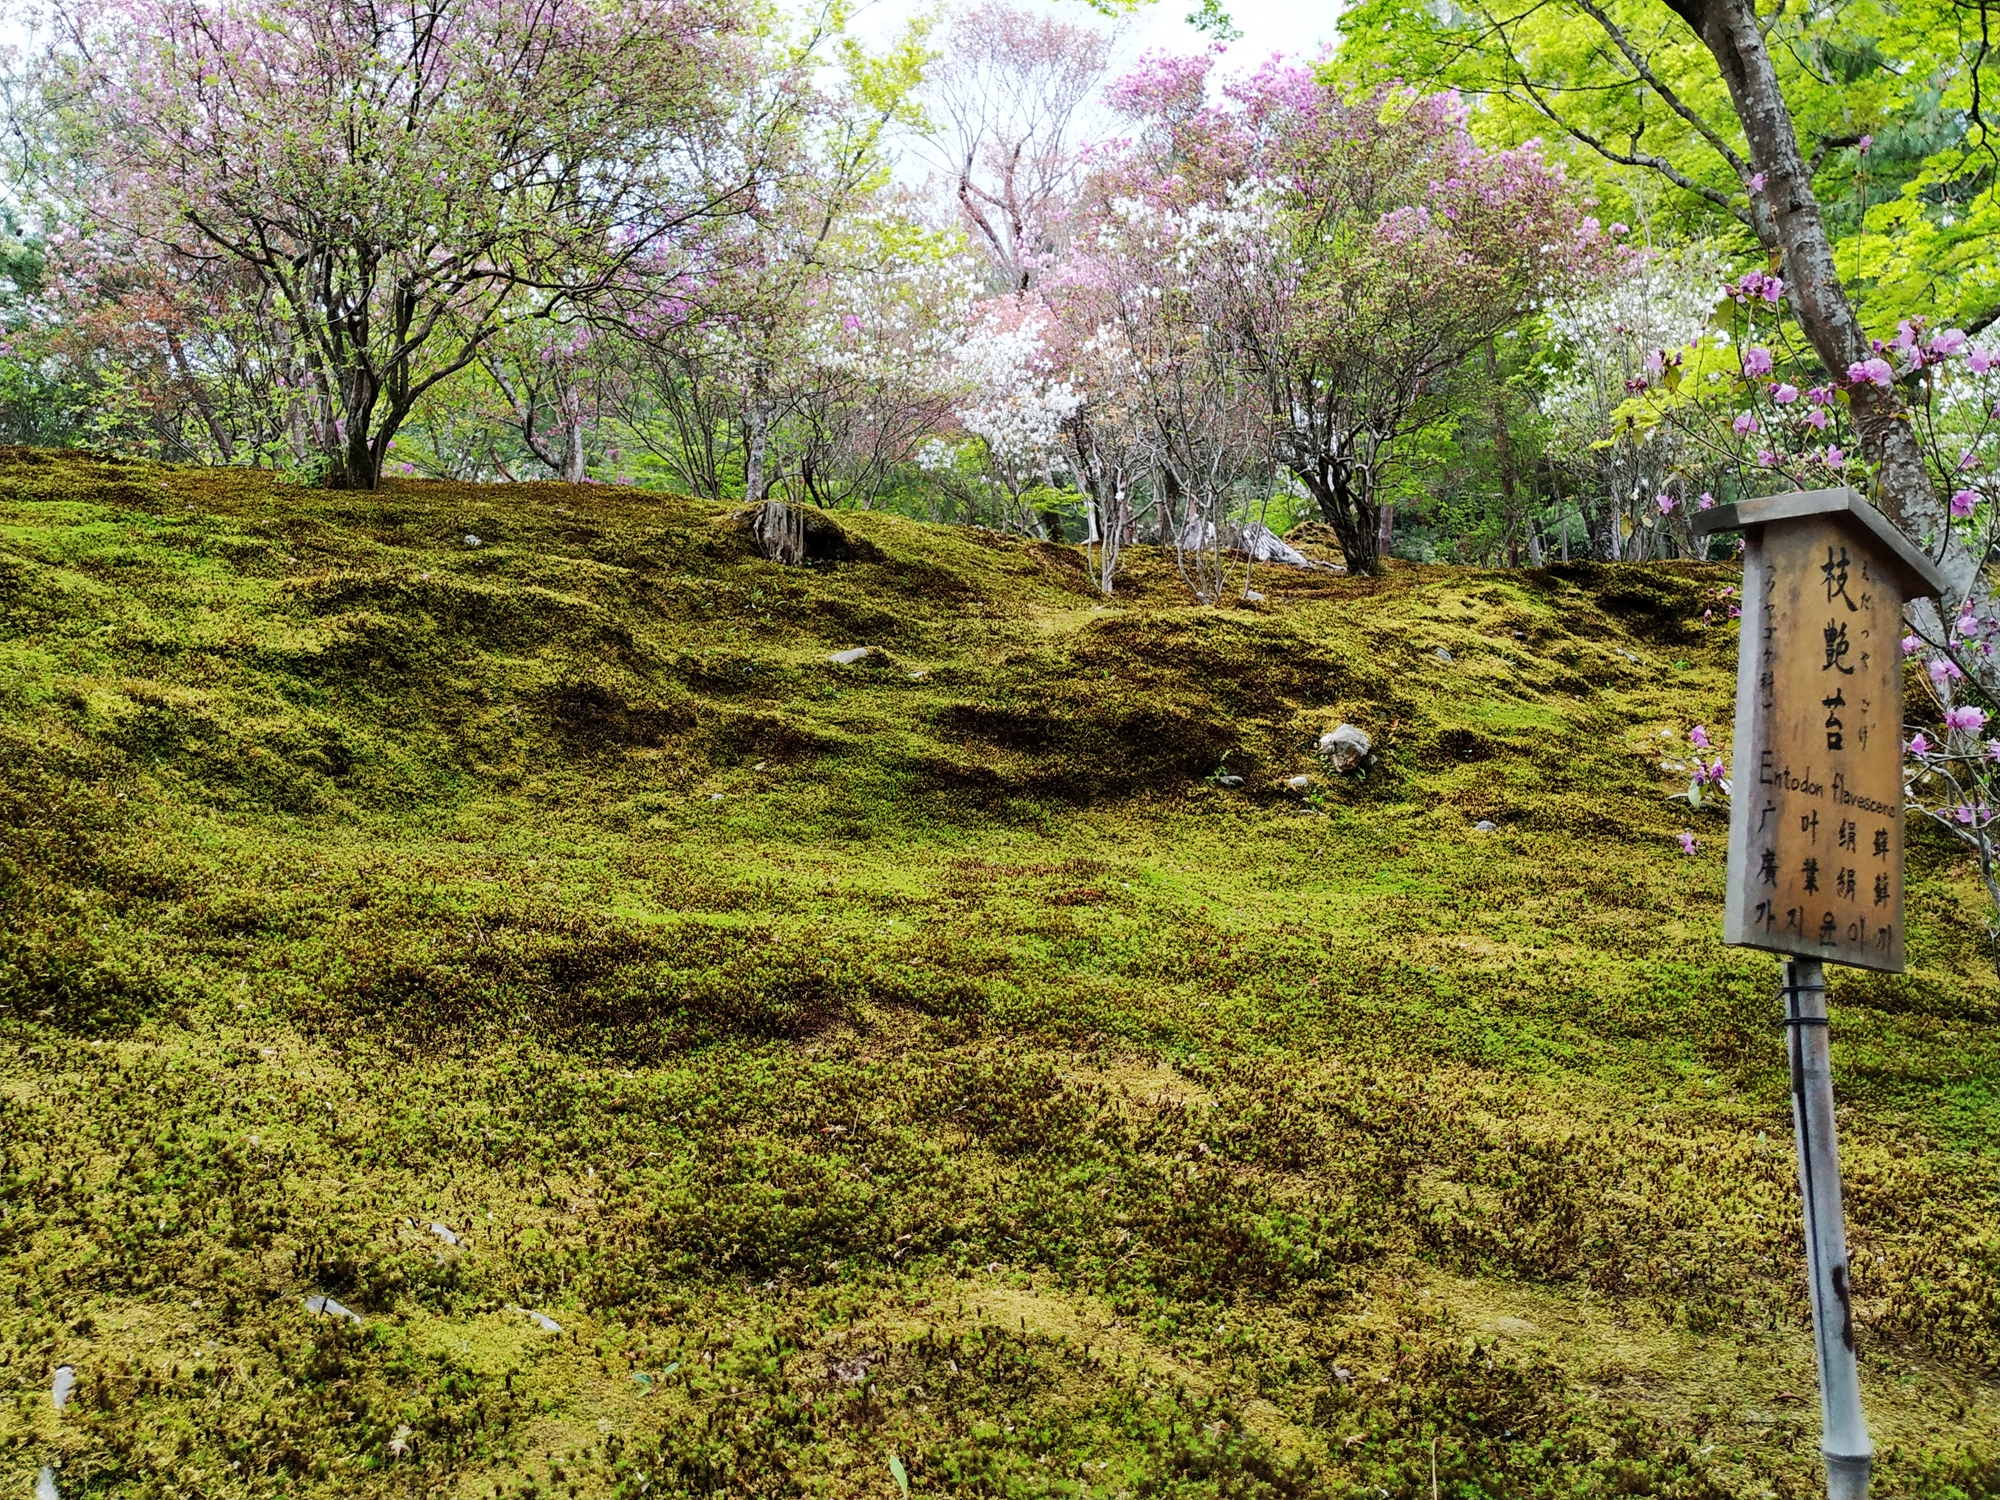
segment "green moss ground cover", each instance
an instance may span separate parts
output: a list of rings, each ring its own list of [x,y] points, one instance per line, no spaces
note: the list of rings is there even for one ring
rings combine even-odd
[[[27,1494],[47,1464],[65,1496],[973,1495],[1149,1496],[1807,1495],[1817,1426],[1772,960],[1719,945],[1723,818],[1666,801],[1691,723],[1727,724],[1734,646],[1716,566],[1400,572],[1380,582],[1263,572],[1258,608],[1196,610],[1158,557],[1107,608],[1064,548],[845,514],[840,555],[803,569],[764,563],[726,508],[612,489],[402,484],[366,497],[291,490],[257,474],[183,471],[13,450],[0,474],[0,1494]],[[1908,975],[1836,977],[1835,1057],[1879,1494],[2000,1493],[2000,1002],[1976,886],[1947,846],[1915,839]],[[1312,746],[1344,718],[1377,738],[1365,776],[1327,776]],[[61,1413],[48,1396],[59,1363],[79,1382]],[[306,1310],[333,1296],[359,1323]]]

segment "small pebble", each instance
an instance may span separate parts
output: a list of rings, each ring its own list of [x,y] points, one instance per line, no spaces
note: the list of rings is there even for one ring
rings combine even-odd
[[[1305,775],[1299,775],[1287,779],[1286,786],[1291,790],[1297,792],[1304,792],[1310,787],[1310,778]]]
[[[442,1223],[433,1222],[428,1226],[430,1231],[448,1244],[455,1247],[459,1242],[459,1235]]]
[[[74,1367],[65,1363],[55,1369],[52,1390],[52,1399],[55,1410],[60,1411],[68,1404],[76,1384]]]
[[[469,549],[476,549],[484,544],[480,538],[473,534],[466,534],[464,538],[464,545]]]
[[[1484,833],[1488,833],[1497,831],[1497,825],[1493,822],[1489,820],[1480,820],[1475,826],[1475,830]]]

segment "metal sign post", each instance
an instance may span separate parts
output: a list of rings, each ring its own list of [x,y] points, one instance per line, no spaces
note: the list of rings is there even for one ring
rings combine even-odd
[[[1892,972],[1903,969],[1902,613],[1907,600],[1940,594],[1944,582],[1934,565],[1856,492],[1840,489],[1773,496],[1709,510],[1696,517],[1696,532],[1742,531],[1745,539],[1725,942],[1787,953],[1783,1000],[1822,1415],[1822,1449],[1831,1500],[1865,1500],[1873,1452],[1861,1408],[1830,1069],[1824,962],[1835,962]]]

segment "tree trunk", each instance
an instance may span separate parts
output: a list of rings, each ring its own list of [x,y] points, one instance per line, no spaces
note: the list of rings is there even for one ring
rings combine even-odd
[[[762,392],[762,381],[760,377],[753,391],[747,415],[748,432],[745,483],[745,501],[754,504],[761,503],[765,497],[765,473],[768,437],[769,411]]]
[[[1752,163],[1765,180],[1757,217],[1782,253],[1787,287],[1805,332],[1816,353],[1836,378],[1843,378],[1850,365],[1871,357],[1870,343],[1837,275],[1831,247],[1752,0],[1667,0],[1715,56],[1747,139]],[[1938,559],[1956,595],[1964,595],[1978,580],[1978,562],[1951,537],[1947,514],[1929,477],[1900,393],[1863,382],[1850,388],[1850,412],[1865,455],[1880,467],[1880,507],[1908,536]]]
[[[1392,506],[1377,507],[1359,499],[1338,458],[1322,458],[1314,462],[1295,462],[1288,465],[1312,495],[1326,523],[1334,530],[1350,575],[1381,574],[1381,559],[1392,524]]]

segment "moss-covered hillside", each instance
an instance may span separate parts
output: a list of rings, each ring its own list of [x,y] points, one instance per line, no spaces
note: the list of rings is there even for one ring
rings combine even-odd
[[[1190,608],[1169,559],[1146,557],[1107,606],[1068,549],[850,514],[836,556],[802,569],[765,563],[727,508],[614,489],[399,484],[376,496],[303,492],[270,480],[13,450],[0,456],[0,1491],[123,1496],[1161,1496],[1808,1495],[1818,1427],[1771,959],[1719,945],[1723,817],[1670,802],[1692,723],[1727,724],[1734,648],[1718,567],[1399,572],[1382,582],[1261,570],[1256,608]],[[1945,846],[1916,838],[1908,975],[1836,977],[1835,1056],[1879,1494],[2000,1493],[2000,996],[1976,888]],[[1343,719],[1375,737],[1364,774],[1330,776],[1313,746]]]

